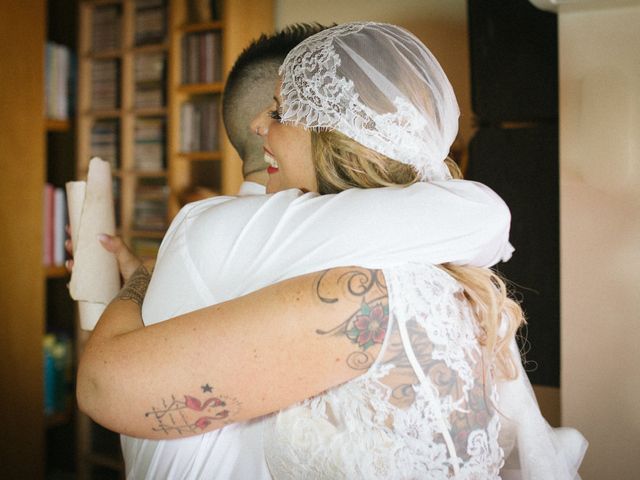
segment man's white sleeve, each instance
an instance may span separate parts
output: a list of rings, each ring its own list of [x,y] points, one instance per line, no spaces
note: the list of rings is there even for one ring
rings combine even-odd
[[[176,218],[163,243],[154,275],[163,273],[157,269],[176,272],[177,267],[193,276],[201,297],[210,304],[237,297],[278,281],[331,267],[355,265],[367,268],[385,268],[411,261],[435,264],[450,262],[480,266],[490,266],[509,257],[513,250],[508,241],[510,213],[503,201],[489,188],[479,183],[460,180],[442,182],[420,183],[405,188],[353,189],[334,195],[301,194],[298,190],[290,190],[267,196],[219,197],[187,206]]]

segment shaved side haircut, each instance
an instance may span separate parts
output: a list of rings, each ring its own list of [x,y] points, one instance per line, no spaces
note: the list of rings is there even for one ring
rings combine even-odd
[[[298,23],[290,25],[271,35],[262,35],[251,43],[240,55],[229,73],[223,94],[223,120],[228,137],[243,161],[243,175],[246,176],[266,169],[261,139],[249,131],[249,124],[254,117],[271,103],[278,77],[278,69],[291,49],[308,37],[327,28],[319,24]]]

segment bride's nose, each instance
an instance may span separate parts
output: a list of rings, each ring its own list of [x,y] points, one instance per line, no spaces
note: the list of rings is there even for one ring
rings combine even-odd
[[[270,119],[266,111],[264,112],[260,112],[251,122],[249,127],[252,133],[254,133],[260,136],[265,136],[268,132]]]

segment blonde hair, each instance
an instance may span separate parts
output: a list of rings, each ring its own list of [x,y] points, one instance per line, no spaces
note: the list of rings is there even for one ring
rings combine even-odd
[[[351,188],[374,188],[388,186],[408,186],[420,180],[415,170],[410,166],[391,159],[360,144],[340,132],[323,130],[319,131],[311,130],[312,157],[320,194],[335,193]],[[525,322],[521,306],[509,297],[505,283],[495,272],[487,268],[454,265],[449,263],[439,266],[459,282],[463,286],[465,296],[480,328],[479,343],[484,346],[489,355],[491,364],[497,367],[496,372],[500,378],[512,379],[517,377],[518,371],[510,351],[510,343],[519,327]],[[452,159],[446,158],[446,162],[453,178],[463,178],[460,170]]]

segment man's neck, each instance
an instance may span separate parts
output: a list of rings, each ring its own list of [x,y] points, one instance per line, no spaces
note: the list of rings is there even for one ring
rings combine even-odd
[[[266,186],[268,179],[268,174],[266,170],[260,170],[262,171],[253,172],[249,174],[245,175],[244,179],[245,181],[254,182]]]

